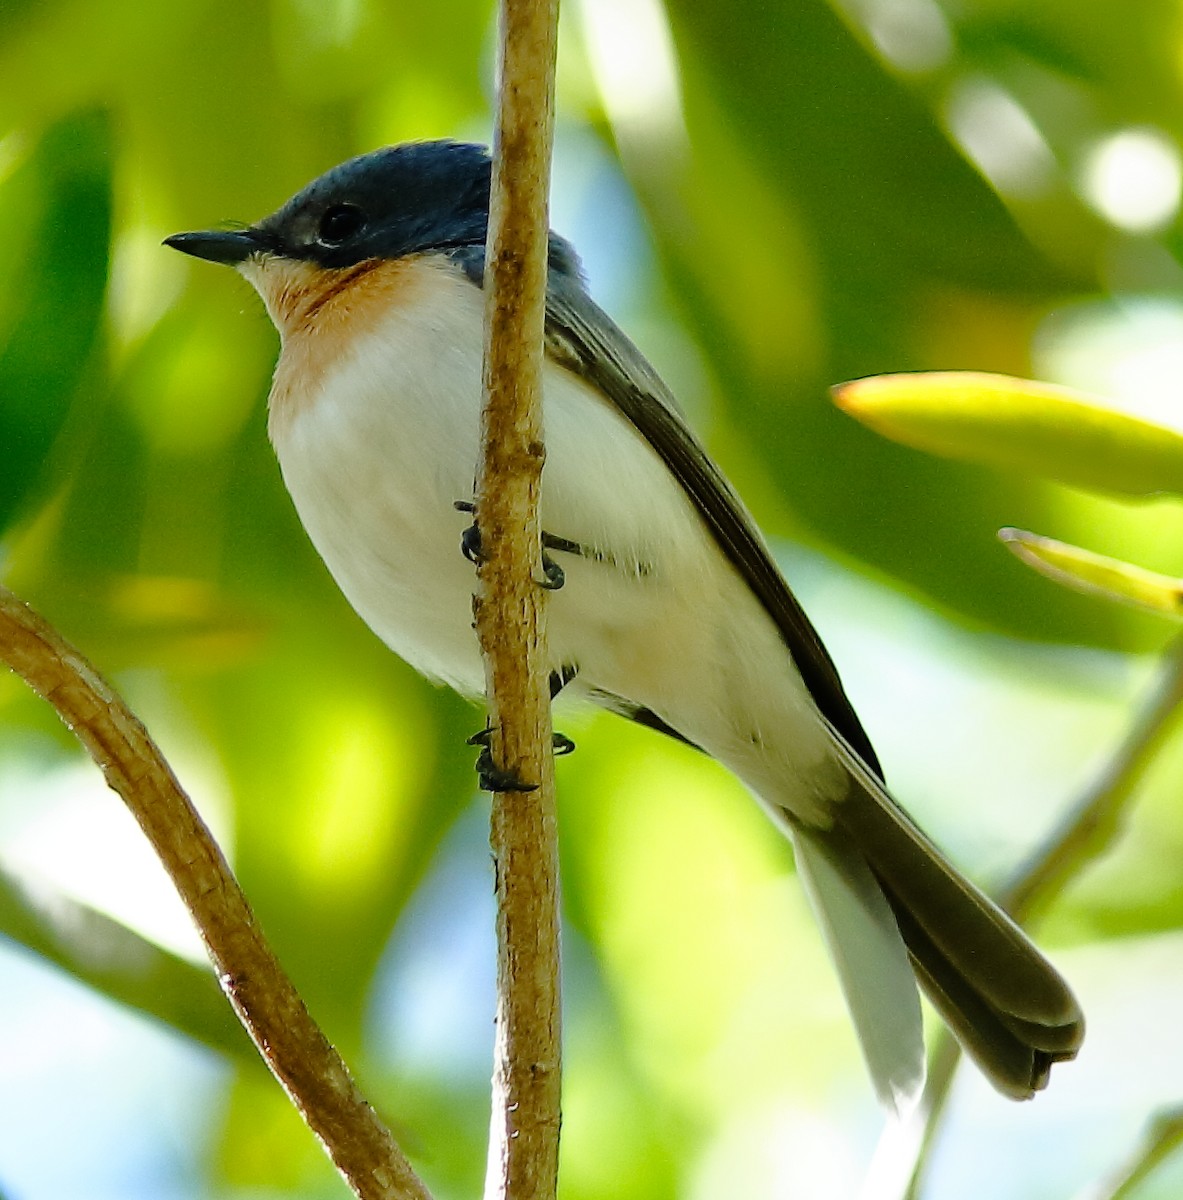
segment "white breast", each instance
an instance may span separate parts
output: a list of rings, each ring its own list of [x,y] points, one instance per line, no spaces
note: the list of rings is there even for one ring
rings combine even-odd
[[[651,709],[767,795],[772,780],[820,766],[830,748],[781,637],[761,606],[716,546],[686,495],[649,445],[599,393],[573,374],[548,363],[544,385],[547,458],[543,476],[542,521],[548,532],[606,551],[612,563],[559,554],[568,583],[548,601],[549,650],[553,665],[577,664],[579,688],[605,690]],[[460,535],[472,518],[453,509],[455,500],[471,500],[478,449],[483,299],[481,292],[444,260],[426,259],[419,268],[411,302],[397,307],[341,354],[287,419],[273,423],[272,435],[286,483],[308,533],[351,604],[385,642],[420,671],[473,696],[483,691],[483,671],[471,626],[474,568],[460,554]]]

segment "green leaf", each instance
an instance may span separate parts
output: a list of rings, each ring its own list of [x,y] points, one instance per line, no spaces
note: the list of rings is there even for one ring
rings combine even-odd
[[[848,414],[888,438],[936,454],[1034,474],[1078,487],[1142,497],[1165,492],[1183,494],[1183,432],[1131,415],[1098,398],[1066,388],[999,375],[971,372],[935,372],[876,376],[833,387],[834,402]]]
[[[30,225],[22,231],[26,251],[22,262],[8,265],[10,293],[8,321],[0,326],[0,527],[4,528],[42,475],[45,461],[66,420],[100,328],[108,272],[111,219],[111,153],[108,123],[103,115],[92,111],[69,116],[51,128],[0,191],[0,212],[32,210]]]
[[[667,8],[685,73],[696,91],[706,87],[718,96],[745,145],[754,147],[761,172],[793,199],[815,230],[817,253],[848,278],[873,278],[887,268],[895,275],[897,299],[901,281],[930,276],[1009,291],[1047,288],[1053,273],[1022,234],[996,192],[950,141],[924,99],[871,55],[831,4],[816,0],[771,4],[756,0],[719,4],[673,0]],[[738,212],[735,233],[743,237],[750,214]],[[887,292],[860,296],[863,305],[885,302]]]
[[[999,530],[999,538],[1020,560],[1051,579],[1075,590],[1178,619],[1183,619],[1183,580],[1154,572],[1138,566],[1053,539],[1013,528]]]

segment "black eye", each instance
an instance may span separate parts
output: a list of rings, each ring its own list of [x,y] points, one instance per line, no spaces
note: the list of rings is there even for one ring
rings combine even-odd
[[[349,204],[340,204],[329,207],[322,216],[318,230],[317,239],[321,244],[328,246],[339,246],[360,232],[366,224],[365,214],[356,206]]]

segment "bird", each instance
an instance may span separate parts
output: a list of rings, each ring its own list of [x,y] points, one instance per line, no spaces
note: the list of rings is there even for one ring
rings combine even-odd
[[[547,617],[551,692],[582,698],[704,751],[740,778],[792,845],[797,869],[828,947],[876,1094],[890,1113],[913,1112],[926,1078],[920,988],[997,1091],[1027,1100],[1046,1086],[1053,1064],[1075,1058],[1084,1036],[1084,1016],[1069,986],[1022,930],[955,867],[889,794],[878,758],[821,640],[793,594],[749,511],[691,429],[671,392],[629,338],[590,297],[573,246],[552,231],[548,243],[543,389],[545,456],[539,503],[551,586]],[[235,269],[257,290],[280,336],[280,350],[268,401],[268,430],[287,489],[308,535],[348,602],[386,645],[424,675],[478,701],[486,683],[470,610],[473,586],[471,513],[479,446],[485,262],[491,176],[491,154],[479,144],[440,139],[383,147],[334,166],[256,224],[174,234],[166,246]]]

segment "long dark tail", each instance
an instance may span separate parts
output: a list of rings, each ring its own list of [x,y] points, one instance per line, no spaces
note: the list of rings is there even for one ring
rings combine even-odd
[[[1046,1086],[1052,1064],[1074,1058],[1085,1033],[1082,1012],[1065,981],[1010,918],[954,868],[860,763],[852,762],[850,793],[836,809],[836,826],[859,850],[885,894],[921,984],[962,1045],[1000,1092],[1017,1099],[1027,1099]]]

